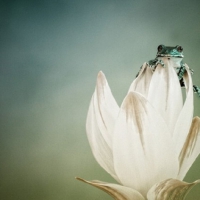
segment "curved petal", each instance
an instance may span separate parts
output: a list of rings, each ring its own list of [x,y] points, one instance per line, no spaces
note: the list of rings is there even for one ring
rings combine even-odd
[[[145,198],[137,191],[127,187],[115,184],[103,182],[94,180],[92,181],[87,181],[83,179],[77,177],[76,179],[91,185],[100,189],[107,193],[111,196],[116,200],[145,200]]]
[[[178,170],[178,159],[174,155],[174,147],[171,141],[171,136],[164,121],[146,99],[141,94],[134,92],[127,95],[122,104],[122,106],[117,119],[114,131],[115,136],[113,140],[113,151],[114,165],[116,173],[123,185],[136,189],[144,196],[153,184],[164,179],[176,177]]]
[[[111,146],[112,140],[112,131],[117,114],[119,109],[117,104],[114,99],[111,92],[105,77],[103,73],[99,72],[97,79],[97,83],[96,88],[91,100],[88,113],[86,124],[86,130],[89,142],[94,156],[99,164],[110,174],[118,181],[119,181],[115,173],[113,165],[113,159]]]
[[[186,99],[183,107],[181,111],[175,126],[175,129],[173,133],[173,139],[176,143],[176,152],[178,156],[179,156],[187,137],[187,135],[189,132],[193,116],[193,85],[191,75],[188,66],[186,66],[186,72],[184,75],[184,81],[186,89]]]
[[[179,157],[180,167],[179,173],[177,178],[182,180],[193,163],[199,154],[200,152],[200,119],[199,117],[195,117],[193,120],[189,133],[186,140]]]
[[[92,151],[93,154],[95,158],[102,168],[103,168],[117,180],[118,180],[117,176],[116,176],[113,164],[113,157],[112,152],[110,148],[104,138],[99,128],[97,123],[96,116],[94,108],[94,97],[92,97],[88,113],[86,125],[86,130],[88,138]]]
[[[166,63],[164,67],[159,64],[156,68],[155,72],[154,73],[150,84],[149,89],[148,99],[157,110],[162,116],[166,122],[168,126],[171,133],[172,135],[174,130],[175,126],[177,120],[183,105],[182,93],[181,90],[180,84],[172,62],[167,60],[167,58],[163,58],[163,62]]]
[[[150,200],[176,200],[184,200],[187,194],[196,184],[200,183],[200,180],[198,180],[192,183],[189,183],[181,181],[174,179],[167,179],[169,180],[165,180],[153,186],[149,191],[147,195],[147,199]]]
[[[152,77],[152,73],[153,74],[151,69],[150,68],[147,64],[148,63],[144,63],[138,76],[132,83],[129,89],[128,93],[131,92],[138,92],[146,97],[147,97],[149,89],[150,82]]]
[[[105,140],[111,149],[112,143],[112,135],[115,121],[117,117],[119,111],[119,107],[116,102],[112,94],[106,79],[105,75],[100,71],[98,74],[96,88],[94,94],[94,104],[95,114],[97,121],[97,122],[99,129]]]

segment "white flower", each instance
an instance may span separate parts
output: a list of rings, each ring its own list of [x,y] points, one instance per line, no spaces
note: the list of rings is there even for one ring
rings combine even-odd
[[[187,183],[182,181],[194,161],[200,153],[200,117],[193,118],[193,85],[189,69],[186,65],[187,70],[184,76],[184,81],[186,88],[186,98],[183,104],[183,99],[179,81],[176,73],[174,69],[172,61],[164,58],[165,67],[158,65],[154,73],[145,62],[139,75],[133,82],[120,108],[113,97],[104,74],[99,71],[96,87],[89,108],[86,126],[88,139],[94,156],[99,164],[113,177],[120,183],[120,185],[107,183],[98,181],[88,181],[78,178],[78,179],[88,183],[105,191],[117,200],[156,200],[183,199],[191,187],[200,182],[200,180],[193,183]]]

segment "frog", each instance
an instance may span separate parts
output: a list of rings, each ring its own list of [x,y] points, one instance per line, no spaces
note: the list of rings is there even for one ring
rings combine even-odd
[[[183,76],[186,71],[186,65],[183,61],[183,56],[184,58],[183,51],[183,47],[179,45],[174,46],[174,47],[162,45],[162,44],[157,47],[157,51],[156,58],[148,61],[147,64],[152,70],[154,72],[158,64],[161,64],[161,66],[165,67],[164,63],[162,60],[163,57],[166,57],[173,62],[173,65],[176,71],[180,84],[181,87],[185,87],[184,81],[183,80]],[[197,93],[200,98],[200,87],[193,85],[193,89],[194,93]],[[195,71],[189,68],[190,73],[193,74],[194,72]],[[140,70],[136,76],[137,78],[138,74],[139,76]]]

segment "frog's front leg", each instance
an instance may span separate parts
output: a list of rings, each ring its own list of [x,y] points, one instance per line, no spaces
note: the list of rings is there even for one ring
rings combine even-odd
[[[177,68],[178,70],[177,74],[179,78],[180,81],[182,79],[185,72],[186,72],[185,63],[181,62],[180,65],[181,66]],[[189,68],[190,73],[193,75],[194,71],[194,70]]]
[[[154,59],[147,62],[147,63],[152,70],[152,71],[156,71],[155,70],[158,64],[161,64],[164,68],[165,66],[165,65],[163,61],[156,58]]]
[[[181,87],[185,87],[185,82],[184,84],[183,76],[186,70],[185,67],[184,63],[183,65],[181,65],[180,69],[179,67],[179,72],[177,73],[178,75]],[[200,98],[200,87],[199,87],[195,85],[193,85],[193,89],[194,93],[197,93]],[[193,74],[194,71],[191,69],[189,69],[191,74]]]
[[[180,83],[183,78],[183,76],[186,71],[185,65],[181,60],[180,67],[179,66],[178,71],[177,73]]]
[[[185,87],[185,85],[183,79],[184,74],[186,71],[185,65],[181,60],[180,67],[178,67],[178,72],[177,73],[180,83],[181,87]],[[196,94],[197,92],[200,97],[200,90],[198,86],[193,86],[193,89]],[[195,71],[189,68],[190,73],[193,74],[194,72]]]

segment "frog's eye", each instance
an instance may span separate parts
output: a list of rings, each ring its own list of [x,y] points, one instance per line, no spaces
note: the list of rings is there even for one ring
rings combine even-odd
[[[182,52],[183,50],[182,46],[178,46],[176,47],[178,52]]]
[[[157,48],[158,52],[161,52],[163,48],[163,45],[159,45]]]

